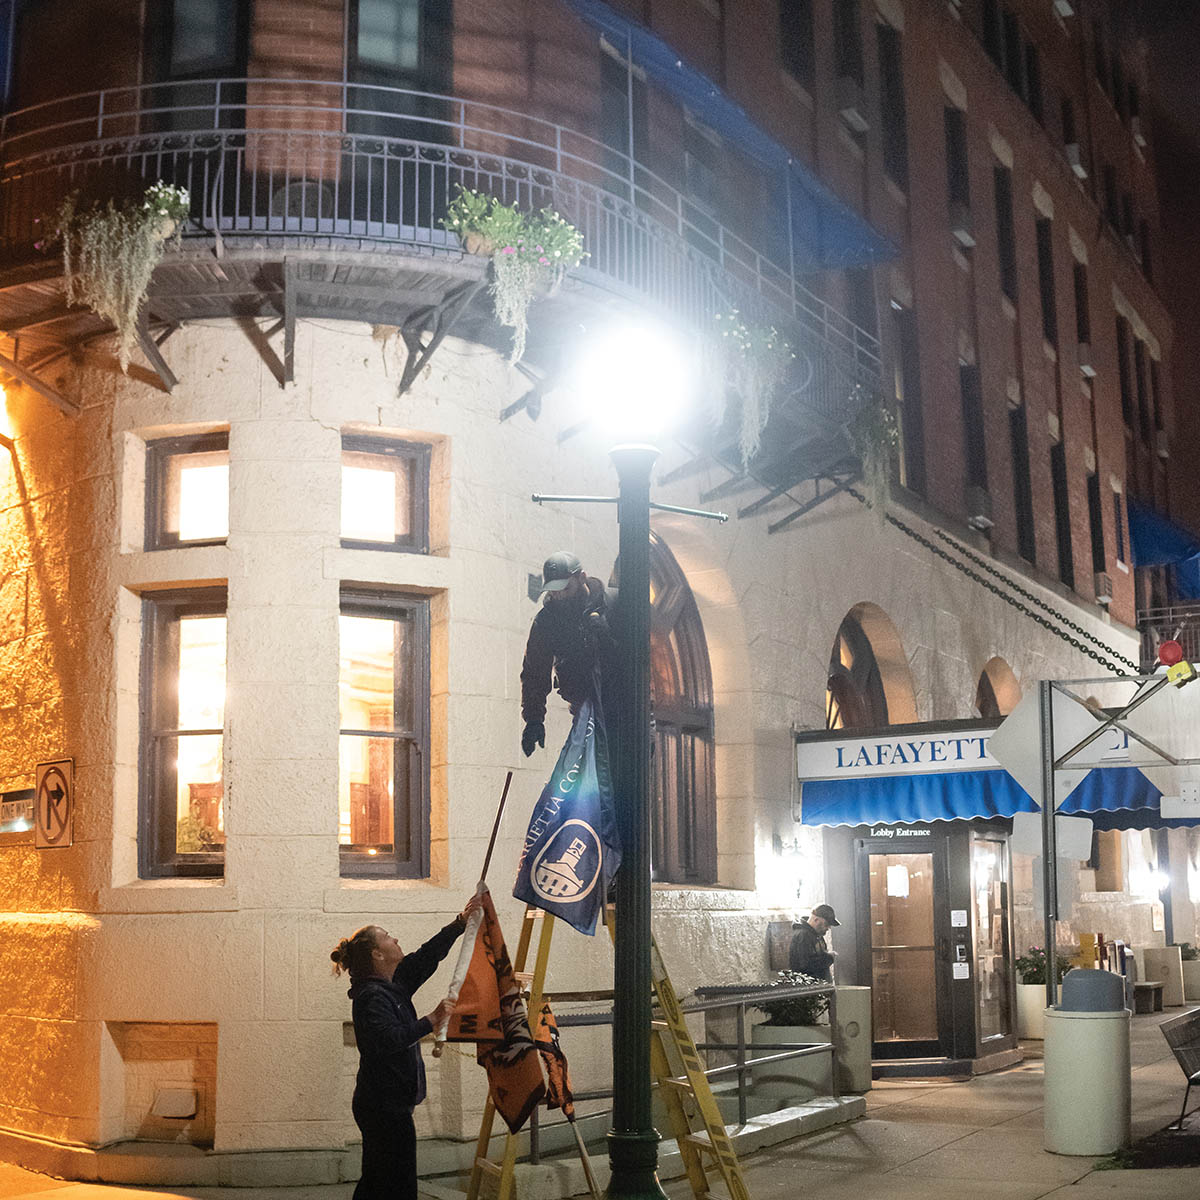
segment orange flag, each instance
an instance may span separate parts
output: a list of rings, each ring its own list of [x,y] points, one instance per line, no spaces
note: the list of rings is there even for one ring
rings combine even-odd
[[[477,1042],[477,1060],[487,1071],[490,1093],[496,1108],[512,1132],[519,1131],[536,1105],[549,1094],[549,1103],[573,1117],[573,1107],[565,1059],[558,1044],[557,1027],[548,1005],[544,1004],[538,1018],[537,1044],[531,1033],[526,1006],[512,967],[489,892],[482,896],[484,914],[467,974],[446,1033],[446,1041]],[[548,1092],[540,1060],[545,1056],[551,1084]]]

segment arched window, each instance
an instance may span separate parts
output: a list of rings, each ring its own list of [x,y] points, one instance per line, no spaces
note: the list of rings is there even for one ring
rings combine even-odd
[[[999,720],[1011,713],[1022,698],[1022,690],[1011,668],[1003,658],[997,656],[988,661],[979,677],[975,701],[975,705],[980,717],[986,720]]]
[[[840,625],[834,640],[827,677],[826,700],[826,727],[831,730],[872,728],[916,721],[915,693],[903,648],[894,626],[882,609],[870,603],[861,603],[852,608]]]
[[[678,563],[664,542],[652,533],[650,574],[651,590],[651,687],[655,726],[655,754],[653,766],[652,851],[654,877],[657,881],[703,885],[716,883],[715,792],[713,762],[713,711],[711,671],[705,638],[694,596]]]

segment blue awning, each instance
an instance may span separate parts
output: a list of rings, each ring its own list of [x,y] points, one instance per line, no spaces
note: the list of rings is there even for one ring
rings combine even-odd
[[[834,780],[811,780],[801,783],[801,823],[812,826],[903,825],[962,819],[1010,818],[1018,812],[1037,812],[1037,805],[1005,770],[988,770]],[[1134,766],[1091,769],[1059,808],[1060,815],[1088,816],[1100,830],[1187,827],[1195,822],[1162,818],[1159,810],[1160,791]]]
[[[1176,569],[1176,584],[1183,599],[1200,599],[1200,539],[1175,523],[1164,515],[1130,500],[1126,505],[1133,564],[1139,567],[1163,565],[1174,565]]]
[[[791,176],[793,230],[812,268],[836,268],[888,260],[898,256],[896,248],[800,163],[794,161],[786,148],[769,136],[709,78],[686,64],[669,44],[638,22],[631,21],[602,0],[565,0],[573,11],[607,38],[617,50],[628,47],[633,61],[646,72],[647,77],[746,155]]]

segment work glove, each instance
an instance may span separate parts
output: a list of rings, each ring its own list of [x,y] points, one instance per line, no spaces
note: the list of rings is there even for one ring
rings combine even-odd
[[[545,731],[544,724],[531,722],[525,725],[521,742],[522,751],[527,758],[534,752],[535,747],[545,747]]]

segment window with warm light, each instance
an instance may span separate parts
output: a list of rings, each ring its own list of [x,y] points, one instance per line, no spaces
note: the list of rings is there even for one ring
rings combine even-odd
[[[380,875],[419,877],[428,875],[429,849],[428,818],[428,602],[389,593],[343,592],[339,625],[339,837],[343,875]]]
[[[428,491],[430,447],[426,445],[364,437],[344,436],[342,441],[341,504],[341,541],[343,546],[353,548],[386,549],[423,553],[428,551]]]
[[[229,466],[228,435],[223,432],[198,436],[164,439],[147,443],[146,531],[145,548],[151,550],[188,546],[220,544],[227,540],[229,524]]]
[[[142,877],[222,874],[225,835],[223,801],[223,735],[226,689],[226,600],[223,588],[149,594],[143,600],[143,651],[142,656],[140,822],[139,862]]]

